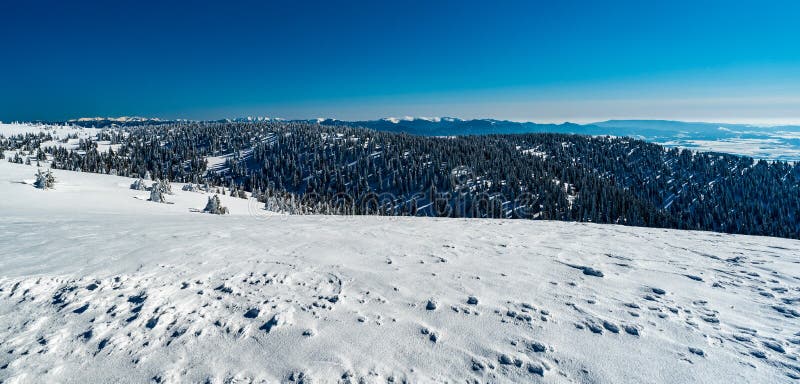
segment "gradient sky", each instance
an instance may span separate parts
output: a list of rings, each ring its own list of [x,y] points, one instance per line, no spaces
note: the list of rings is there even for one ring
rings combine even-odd
[[[192,1],[97,1],[0,1],[0,117],[1,121],[132,115],[166,118],[211,119],[252,115],[291,118],[331,117],[351,120],[398,116],[452,116],[466,118],[486,117],[532,121],[590,121],[617,118],[647,118],[764,123],[800,122],[800,2],[795,0],[757,1],[434,1]]]

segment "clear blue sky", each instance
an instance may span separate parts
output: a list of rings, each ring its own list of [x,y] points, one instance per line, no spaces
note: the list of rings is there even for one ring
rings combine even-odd
[[[212,1],[123,1],[103,2],[25,0],[0,2],[0,120],[65,119],[74,117],[136,115],[169,118],[206,119],[252,115],[291,118],[334,117],[344,119],[365,119],[403,115],[426,116],[489,117],[539,121],[585,121],[610,118],[651,118],[732,121],[800,121],[800,2],[796,1],[480,1]]]

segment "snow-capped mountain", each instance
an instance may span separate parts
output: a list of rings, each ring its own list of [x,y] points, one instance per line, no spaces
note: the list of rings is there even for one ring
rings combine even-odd
[[[223,119],[218,121],[235,122],[258,122],[281,121],[285,121],[285,119],[275,117],[261,116],[249,116],[245,117],[241,117],[229,119]]]
[[[85,117],[74,119],[69,120],[69,122],[100,122],[105,121],[122,123],[137,122],[161,121],[157,118],[150,118],[134,116],[122,116],[120,117]]]
[[[401,118],[390,117],[379,119],[391,122],[395,124],[402,122],[413,122],[418,120],[423,121],[434,123],[438,123],[443,121],[446,122],[453,122],[461,119],[449,117],[418,117],[406,116]]]
[[[95,127],[100,128],[114,126],[130,126],[148,124],[165,124],[175,122],[187,121],[185,120],[163,120],[158,118],[133,116],[122,116],[120,117],[82,117],[65,121],[66,124],[88,127]]]

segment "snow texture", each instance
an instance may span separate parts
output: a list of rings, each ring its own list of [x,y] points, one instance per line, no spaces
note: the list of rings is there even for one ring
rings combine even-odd
[[[139,190],[130,189],[132,178],[59,171],[57,188],[43,192],[19,181],[29,178],[36,167],[0,162],[0,272],[0,381],[7,383],[77,382],[225,382],[364,383],[409,382],[704,383],[795,382],[800,375],[800,311],[800,241],[699,232],[545,221],[277,215],[264,211],[262,203],[218,195],[231,214],[220,216],[199,213],[213,194],[176,189],[170,204],[150,204]]]

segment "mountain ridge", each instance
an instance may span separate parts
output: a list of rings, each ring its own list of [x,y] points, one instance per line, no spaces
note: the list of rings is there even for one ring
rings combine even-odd
[[[265,123],[276,122],[320,124],[326,126],[342,126],[361,127],[375,130],[423,136],[455,136],[540,133],[578,134],[594,136],[626,136],[667,146],[691,149],[700,151],[728,153],[773,161],[800,162],[800,125],[780,125],[768,127],[748,124],[736,124],[705,122],[689,122],[673,120],[609,120],[583,124],[569,122],[553,123],[522,122],[497,119],[463,119],[452,117],[389,117],[373,120],[342,120],[331,118],[299,119],[293,120],[262,116],[256,117],[250,116],[230,119],[206,120],[163,120],[158,118],[134,117],[80,118],[56,123],[99,128],[205,122],[234,123]]]

